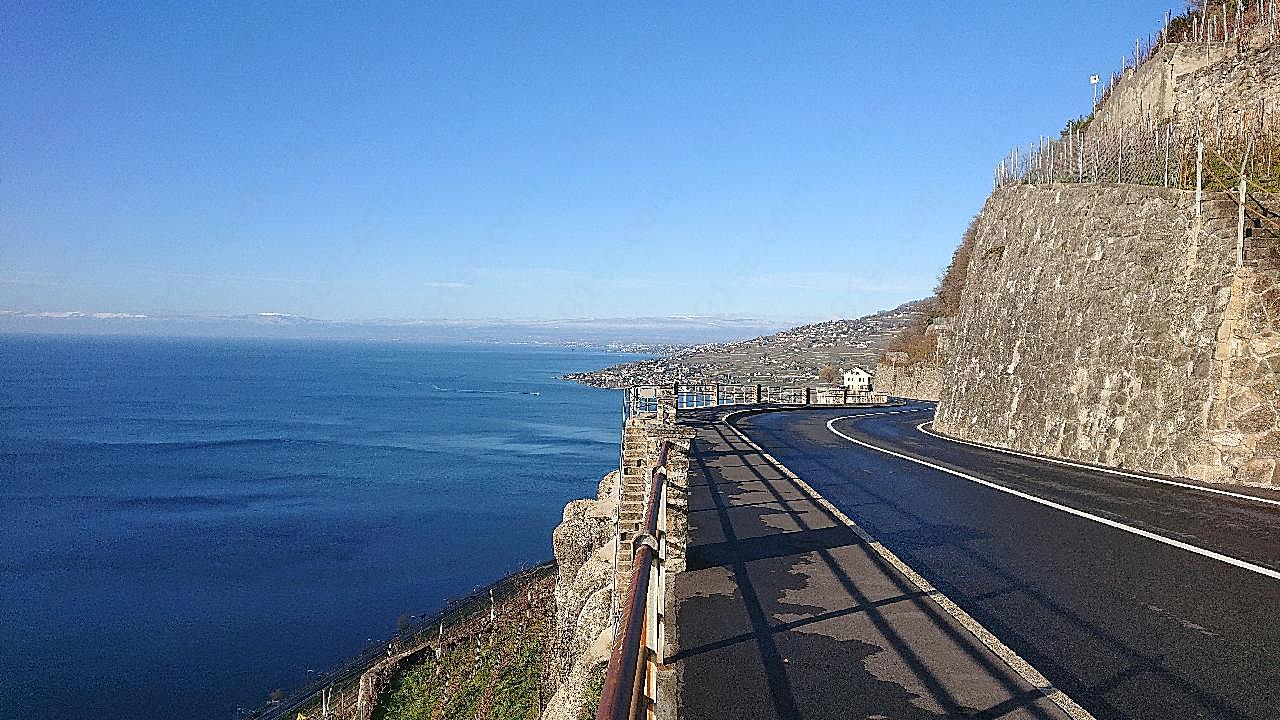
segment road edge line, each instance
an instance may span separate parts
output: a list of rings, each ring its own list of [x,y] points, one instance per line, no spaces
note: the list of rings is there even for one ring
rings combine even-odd
[[[1055,686],[1040,672],[897,556],[806,482],[744,434],[731,420],[736,415],[761,414],[753,411],[734,411],[723,416],[722,421],[758,453],[787,477],[803,489],[816,502],[846,525],[878,555],[892,566],[920,591],[940,606],[981,644],[994,654],[1016,674],[1074,720],[1096,720],[1090,713]],[[886,413],[869,413],[855,417],[895,414],[901,411]]]

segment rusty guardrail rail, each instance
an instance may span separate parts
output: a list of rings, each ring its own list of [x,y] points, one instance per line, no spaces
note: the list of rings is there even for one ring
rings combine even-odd
[[[665,637],[663,600],[665,591],[667,465],[671,444],[665,440],[660,447],[657,461],[648,474],[648,493],[643,529],[632,538],[634,552],[633,567],[618,633],[615,637],[596,720],[638,720],[651,717],[656,696],[656,670],[662,662]]]

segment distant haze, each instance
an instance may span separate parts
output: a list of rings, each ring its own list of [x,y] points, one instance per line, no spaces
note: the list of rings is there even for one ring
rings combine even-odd
[[[535,320],[475,319],[461,320],[399,320],[387,319],[330,321],[279,313],[221,316],[172,315],[160,316],[121,313],[51,312],[31,313],[0,311],[0,333],[23,333],[195,337],[253,337],[307,339],[344,339],[452,343],[527,343],[566,346],[609,347],[683,345],[740,340],[774,332],[785,325],[764,320],[746,318],[678,317]]]

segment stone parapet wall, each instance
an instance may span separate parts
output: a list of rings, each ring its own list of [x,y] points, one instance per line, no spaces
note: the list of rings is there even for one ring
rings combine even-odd
[[[660,445],[664,441],[671,441],[675,450],[669,454],[667,479],[669,488],[668,507],[669,541],[668,556],[671,572],[683,571],[684,561],[683,529],[686,521],[681,503],[684,496],[683,478],[687,475],[687,450],[691,431],[673,423],[674,409],[669,409],[670,416],[661,417],[651,414],[641,415],[628,420],[623,431],[622,474],[623,481],[620,489],[619,532],[623,538],[630,538],[642,529],[648,487],[646,483],[647,473],[657,462]],[[618,587],[625,588],[630,576],[633,557],[631,547],[625,541],[619,550],[618,565]]]
[[[1142,185],[1011,186],[990,197],[978,222],[976,244],[946,364],[936,424],[940,431],[959,437],[1037,453],[1209,481],[1275,485],[1278,452],[1276,371],[1280,369],[1276,325],[1280,312],[1275,239],[1265,232],[1250,232],[1243,267],[1237,267],[1237,202],[1227,195],[1208,195],[1197,217],[1193,193]]]

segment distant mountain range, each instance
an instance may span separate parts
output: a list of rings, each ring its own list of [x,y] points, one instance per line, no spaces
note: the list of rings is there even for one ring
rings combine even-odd
[[[378,319],[333,321],[275,312],[225,316],[151,315],[111,312],[34,312],[0,311],[0,333],[28,333],[195,337],[252,337],[308,339],[344,339],[454,343],[510,343],[609,348],[641,352],[665,353],[696,344],[739,340],[778,330],[786,324],[758,319],[696,316],[543,320],[474,319],[457,320],[443,319],[419,320]]]

